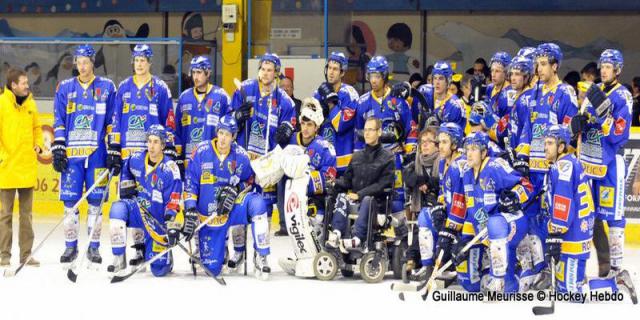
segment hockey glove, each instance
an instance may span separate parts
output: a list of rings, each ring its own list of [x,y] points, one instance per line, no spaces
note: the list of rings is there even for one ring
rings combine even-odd
[[[276,142],[283,148],[284,148],[289,144],[290,140],[294,133],[294,127],[288,122],[282,122],[276,131]]]
[[[190,241],[193,236],[198,224],[198,213],[196,208],[191,208],[184,211],[184,224],[182,229],[182,233],[184,234],[186,241]]]
[[[392,89],[390,94],[394,97],[401,98],[405,100],[408,99],[411,94],[411,86],[408,81],[407,83],[406,81],[404,82],[395,84]]]
[[[547,250],[545,253],[545,261],[549,263],[552,257],[556,263],[560,259],[562,239],[561,234],[553,233],[548,235],[545,242],[547,245]]]
[[[245,121],[246,121],[250,118],[251,114],[251,110],[253,107],[253,103],[251,102],[245,102],[235,111],[234,115],[235,119],[238,124],[238,126],[244,125]]]
[[[444,254],[443,257],[447,257],[451,255],[453,246],[456,241],[457,243],[457,231],[449,228],[445,228],[438,233],[438,240],[436,253],[439,250],[443,250]]]
[[[459,265],[469,258],[469,250],[463,252],[462,250],[466,245],[467,244],[469,239],[467,239],[467,241],[462,240],[457,242],[453,245],[451,253],[453,262],[456,266]]]
[[[126,180],[128,181],[122,181],[120,184],[120,198],[123,199],[132,199],[137,196],[137,191],[136,184],[135,182],[131,180]]]
[[[611,114],[612,107],[612,103],[602,90],[595,84],[592,84],[589,88],[586,93],[586,97],[593,106],[595,108],[596,114],[599,119],[603,119]]]
[[[447,216],[444,206],[440,205],[435,205],[431,210],[431,214],[432,224],[436,231],[437,230],[443,230],[443,229]]]
[[[499,194],[498,204],[498,208],[499,212],[503,213],[507,213],[514,214],[521,210],[521,205],[518,196],[514,191],[510,190],[504,190]]]
[[[166,146],[163,152],[165,156],[169,157],[172,161],[176,161],[177,158],[178,160],[178,154],[174,146]]]
[[[67,170],[68,165],[68,161],[66,153],[66,147],[64,142],[60,141],[54,141],[51,147],[53,158],[53,166],[55,171],[61,173]]]
[[[121,151],[120,147],[110,147],[107,151],[107,157],[106,161],[107,169],[110,171],[112,171],[114,176],[116,176],[120,174],[122,164]]]
[[[573,137],[577,136],[580,133],[584,130],[585,130],[589,119],[589,115],[587,114],[583,114],[579,113],[572,117],[569,128]]]
[[[167,214],[165,216],[165,220],[167,232],[167,238],[168,244],[170,247],[174,246],[178,243],[180,234],[180,224],[175,221],[175,216]]]
[[[529,161],[527,160],[520,159],[516,159],[513,164],[514,169],[520,173],[524,177],[528,177],[529,175]]]
[[[219,189],[218,193],[217,202],[218,206],[217,211],[218,215],[224,216],[229,215],[233,208],[237,197],[238,196],[238,192],[236,188],[232,186],[224,186]]]
[[[333,86],[329,83],[327,82],[323,82],[318,88],[318,93],[320,96],[322,104],[323,103],[336,105],[339,103],[339,99],[338,95],[334,90]]]

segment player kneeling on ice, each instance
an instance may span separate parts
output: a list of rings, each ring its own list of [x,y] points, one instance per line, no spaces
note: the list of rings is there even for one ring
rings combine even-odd
[[[489,136],[483,132],[476,132],[465,138],[466,166],[462,178],[464,187],[466,207],[466,215],[460,238],[456,239],[456,232],[446,228],[439,233],[438,247],[450,253],[457,266],[459,284],[466,290],[472,292],[484,291],[507,292],[517,292],[519,288],[516,268],[517,264],[516,248],[528,231],[528,222],[521,209],[521,204],[528,200],[534,190],[527,179],[521,177],[520,173],[511,168],[504,159],[488,156]],[[490,272],[486,277],[485,265],[483,265],[482,257],[486,249],[483,244],[474,245],[467,251],[461,254],[460,250],[477,234],[485,228],[488,232],[488,252]]]
[[[238,130],[236,122],[232,115],[226,115],[220,119],[217,129],[217,137],[212,140],[201,142],[191,155],[186,172],[185,226],[184,231],[186,237],[190,240],[199,221],[204,221],[212,215],[218,216],[198,232],[201,262],[217,277],[221,272],[224,262],[227,234],[229,227],[248,224],[250,217],[255,250],[260,254],[255,259],[256,276],[266,280],[271,271],[267,261],[270,251],[268,239],[269,226],[266,207],[261,194],[253,192],[245,193],[239,192],[253,185],[254,175],[246,151],[234,141]]]
[[[629,293],[633,303],[637,303],[636,293],[628,271],[623,270],[608,278],[587,280],[585,276],[586,270],[586,263],[589,257],[595,216],[592,194],[585,174],[581,165],[573,154],[568,152],[571,136],[568,127],[559,125],[551,125],[544,133],[545,157],[552,164],[545,178],[545,183],[548,187],[544,200],[543,208],[549,209],[548,234],[546,241],[547,246],[546,259],[552,261],[549,265],[555,265],[557,292],[574,292],[587,293],[591,290],[604,290],[614,292],[618,291],[618,286],[623,286]]]
[[[127,268],[125,259],[127,227],[144,229],[145,261],[178,242],[181,226],[175,220],[179,205],[182,189],[182,182],[178,166],[163,153],[166,143],[167,135],[163,125],[151,125],[147,133],[147,150],[134,153],[129,159],[125,160],[121,171],[120,192],[120,200],[111,205],[110,218],[112,252],[115,258],[113,264],[108,267],[109,272],[117,273]],[[164,276],[172,270],[173,262],[171,252],[151,264],[151,270],[154,276]]]
[[[327,182],[335,180],[336,174],[336,154],[333,146],[317,134],[324,121],[323,111],[317,99],[308,98],[303,101],[300,114],[301,131],[292,136],[289,144],[285,149],[282,163],[283,173],[287,176],[285,190],[284,213],[287,229],[294,245],[295,259],[289,258],[280,259],[279,263],[283,270],[290,274],[305,277],[313,277],[314,275],[311,265],[320,248],[318,244],[324,236],[325,224],[324,220],[326,195],[325,188]],[[289,156],[292,152],[299,156]]]

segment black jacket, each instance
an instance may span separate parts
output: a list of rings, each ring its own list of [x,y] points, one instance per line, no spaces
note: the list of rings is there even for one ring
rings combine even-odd
[[[395,177],[394,171],[395,165],[394,157],[392,153],[381,146],[383,145],[379,143],[375,146],[366,145],[365,149],[354,153],[351,161],[343,176],[336,181],[336,186],[339,191],[351,190],[358,195],[359,199],[363,199],[366,196],[371,196],[380,197],[384,195],[384,189],[392,188],[394,183]]]

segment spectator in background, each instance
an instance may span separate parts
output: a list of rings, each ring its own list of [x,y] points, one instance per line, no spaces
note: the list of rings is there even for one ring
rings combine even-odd
[[[33,193],[36,183],[37,167],[37,155],[43,152],[43,137],[37,107],[29,89],[29,82],[25,72],[18,69],[11,69],[7,73],[6,86],[3,93],[0,97],[0,201],[1,205],[0,216],[0,266],[6,266],[10,265],[12,241],[12,223],[14,200],[17,192],[19,207],[19,236],[20,262],[32,266],[39,266],[39,262],[33,258],[27,260],[30,256],[34,238],[32,223],[32,215]]]
[[[40,67],[36,62],[32,62],[32,63],[26,66],[25,71],[29,80],[29,87],[33,95],[38,97],[47,96],[52,96],[51,92],[47,91],[48,92],[44,92],[42,85],[44,83]]]
[[[569,71],[571,72],[567,73],[563,79],[563,82],[569,85],[574,88],[574,92],[578,93],[578,83],[581,79],[581,78],[580,74],[576,71]]]
[[[640,77],[634,77],[632,80],[632,89],[631,91],[633,99],[632,122],[632,126],[640,126]]]
[[[433,65],[429,65],[425,70],[425,83],[428,84],[433,84],[433,76],[432,78]]]
[[[589,62],[584,66],[580,72],[580,76],[582,81],[587,81],[593,83],[598,83],[600,82],[599,77],[599,71],[596,62]]]
[[[448,91],[450,94],[460,96],[461,90],[461,86],[460,82],[462,79],[462,75],[460,74],[455,74],[452,76],[452,80],[449,86]]]
[[[490,81],[490,70],[485,59],[481,57],[479,57],[474,61],[473,70],[473,74],[477,76],[481,76],[484,80],[487,85]]]
[[[472,102],[471,98],[472,92],[472,86],[471,81],[474,75],[465,73],[460,81],[460,88],[458,96],[459,96],[463,103],[465,108],[465,113],[466,119],[469,119],[471,110]],[[470,133],[470,125],[468,120],[464,129],[465,136]]]
[[[419,73],[415,73],[410,76],[409,80],[410,86],[411,84],[412,89],[416,89],[420,87],[420,86],[424,84],[424,80],[420,74]]]
[[[284,90],[290,98],[294,101],[294,105],[296,113],[296,115],[299,115],[300,113],[301,104],[301,100],[298,99],[294,97],[294,86],[293,81],[290,77],[286,76],[283,76],[280,82],[280,88]]]

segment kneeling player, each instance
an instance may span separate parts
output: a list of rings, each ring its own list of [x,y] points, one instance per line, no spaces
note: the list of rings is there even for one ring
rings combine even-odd
[[[251,221],[255,249],[259,254],[255,259],[256,276],[266,279],[270,273],[267,258],[270,252],[268,238],[269,226],[266,207],[261,194],[252,192],[245,194],[239,191],[253,185],[253,171],[246,151],[234,142],[238,130],[236,122],[232,115],[226,115],[220,119],[217,129],[217,138],[200,143],[190,157],[186,175],[185,224],[195,225],[196,220],[205,221],[210,215],[218,215],[198,232],[201,261],[215,276],[220,274],[224,262],[226,237],[229,226],[248,224],[248,217]],[[193,234],[185,233],[188,240]]]
[[[552,125],[545,132],[545,157],[552,164],[545,178],[545,185],[549,185],[545,198],[545,207],[549,210],[548,235],[546,241],[548,248],[546,255],[555,265],[557,291],[562,292],[578,292],[587,293],[591,290],[608,290],[614,292],[618,291],[618,285],[625,287],[628,291],[634,304],[638,303],[637,298],[629,273],[625,270],[620,271],[614,277],[587,280],[585,276],[586,263],[590,255],[590,247],[593,234],[594,216],[594,205],[591,191],[587,180],[582,168],[575,156],[567,151],[571,135],[567,127],[559,125]]]
[[[112,204],[110,212],[110,219],[112,252],[115,257],[113,264],[108,267],[108,272],[118,272],[126,268],[125,259],[127,227],[144,229],[145,261],[178,242],[181,225],[174,220],[179,209],[180,195],[182,191],[182,182],[178,166],[163,153],[167,138],[166,131],[162,125],[152,125],[147,132],[147,150],[135,153],[128,159],[124,163],[121,174],[120,191],[120,200]],[[151,270],[154,276],[164,276],[172,270],[173,262],[171,252],[151,264]]]

